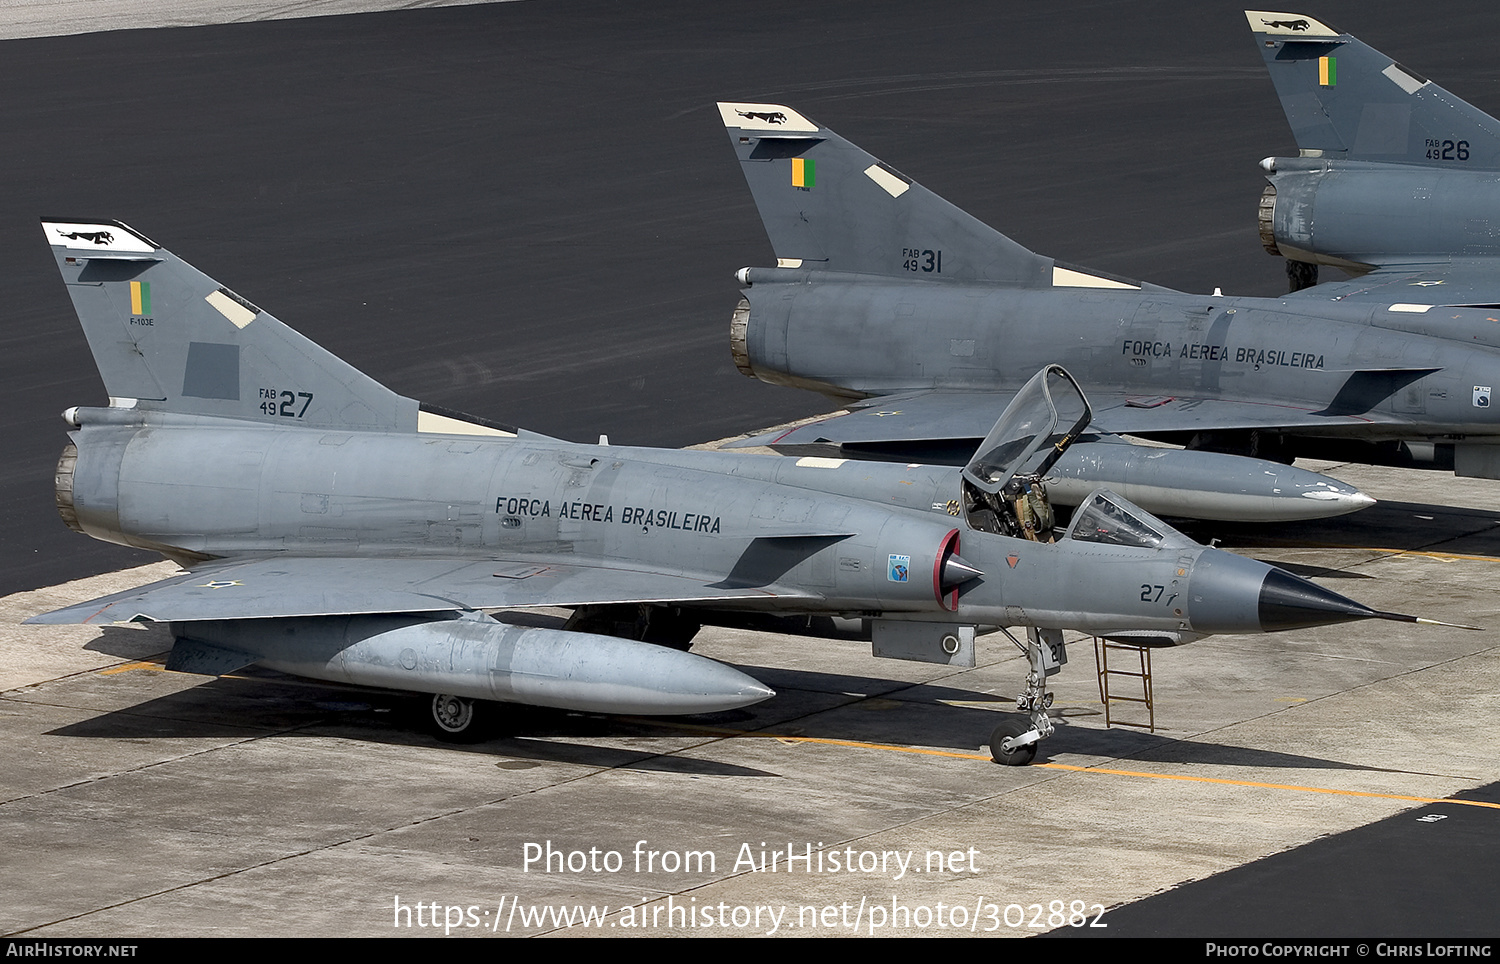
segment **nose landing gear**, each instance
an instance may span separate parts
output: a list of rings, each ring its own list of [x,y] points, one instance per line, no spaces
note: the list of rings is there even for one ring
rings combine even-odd
[[[1047,712],[1053,702],[1053,694],[1044,691],[1046,678],[1059,672],[1067,658],[1062,630],[1028,627],[1027,640],[1024,645],[1007,631],[1003,630],[1026,655],[1031,667],[1026,678],[1025,688],[1017,699],[1017,708],[1028,714],[1028,718],[1009,717],[996,726],[991,736],[990,744],[992,759],[997,763],[1013,766],[1025,766],[1035,759],[1038,741],[1054,734],[1055,728]]]

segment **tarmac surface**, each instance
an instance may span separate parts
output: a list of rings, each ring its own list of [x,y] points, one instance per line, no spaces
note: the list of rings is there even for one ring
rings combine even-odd
[[[58,36],[96,32],[254,22],[258,21],[332,16],[359,13],[493,2],[512,2],[516,0],[298,0],[292,4],[270,0],[3,0],[0,4],[0,39]]]
[[[1055,687],[1066,724],[1043,749],[1043,767],[997,768],[982,745],[1022,682],[1021,664],[988,636],[979,668],[965,672],[873,659],[861,645],[707,629],[695,649],[748,669],[781,695],[749,711],[685,724],[523,711],[506,738],[459,750],[415,733],[399,697],[263,675],[213,681],[161,671],[161,629],[9,628],[27,615],[159,577],[171,566],[94,576],[151,557],[77,537],[56,520],[50,485],[67,405],[101,403],[102,389],[36,224],[41,215],[121,218],[401,393],[566,438],[680,446],[827,409],[821,399],[739,377],[726,350],[736,268],[771,256],[712,104],[717,99],[781,101],[817,118],[1023,244],[1073,263],[1195,291],[1276,295],[1285,278],[1256,239],[1257,159],[1295,149],[1237,4],[1067,3],[1026,10],[991,4],[531,2],[3,41],[9,151],[0,155],[0,250],[7,254],[8,316],[0,340],[7,459],[0,469],[1,670],[0,935],[433,935],[431,903],[465,909],[453,934],[601,932],[533,917],[537,908],[610,907],[604,934],[769,932],[769,912],[741,927],[737,908],[786,908],[777,933],[886,933],[1050,932],[1055,911],[1111,926],[1062,928],[1062,934],[1494,936],[1495,807],[1498,669],[1488,633],[1383,624],[1204,642],[1155,654],[1157,733],[1105,727],[1085,639]],[[1356,517],[1315,526],[1203,531],[1379,607],[1494,628],[1497,483],[1340,465],[1334,473],[1385,501]],[[1300,10],[1346,30],[1492,113],[1500,110],[1500,73],[1483,42],[1495,24],[1488,4],[1326,3]],[[761,872],[735,862],[770,852],[942,854],[942,869]],[[621,857],[618,872],[524,867],[527,843]],[[715,854],[715,868],[634,870],[634,848]]]
[[[517,709],[500,737],[468,748],[441,744],[416,729],[420,700],[254,672],[216,680],[163,671],[169,639],[161,627],[17,627],[22,617],[168,574],[160,565],[0,599],[0,854],[0,936],[37,937],[496,935],[986,935],[1272,937],[1493,937],[1496,932],[1494,866],[1500,854],[1500,761],[1494,751],[1500,708],[1500,656],[1491,633],[1377,622],[1254,637],[1217,637],[1153,654],[1155,732],[1105,725],[1088,639],[1070,639],[1070,665],[1052,682],[1062,723],[1031,768],[994,765],[984,744],[1023,681],[1024,663],[1000,636],[983,637],[975,670],[872,659],[866,644],[705,628],[693,650],[732,663],[775,688],[776,698],[747,710],[674,721]],[[1431,475],[1342,465],[1334,473],[1384,501],[1344,523],[1307,527],[1297,548],[1227,542],[1375,606],[1491,628],[1499,623],[1500,518],[1484,480],[1445,484],[1443,506],[1407,501]],[[1115,706],[1117,718],[1145,720],[1142,706]]]
[[[533,1],[0,41],[0,79],[11,151],[0,152],[0,243],[6,265],[7,316],[0,333],[6,459],[0,465],[0,594],[148,562],[147,555],[80,539],[55,523],[51,478],[65,436],[61,410],[105,401],[90,355],[37,224],[41,216],[120,218],[401,394],[563,438],[681,446],[828,410],[821,398],[740,377],[727,350],[737,268],[773,259],[714,105],[720,99],[786,102],[829,126],[1023,244],[1067,262],[1193,291],[1273,295],[1286,290],[1282,263],[1261,250],[1255,224],[1262,156],[1296,149],[1238,3],[1066,3],[1029,7],[964,0],[916,10],[891,0],[807,5],[780,0],[622,4],[599,0]],[[1407,2],[1322,2],[1314,12],[1480,105],[1500,113],[1500,72],[1481,40],[1494,25],[1493,7],[1473,1]]]

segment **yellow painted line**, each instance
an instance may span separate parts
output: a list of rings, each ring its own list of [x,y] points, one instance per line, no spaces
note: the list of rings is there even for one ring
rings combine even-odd
[[[1033,765],[1042,768],[1083,773],[1100,774],[1267,789],[1285,790],[1346,796],[1387,799],[1421,803],[1448,803],[1500,810],[1500,803],[1444,798],[1434,798],[1395,794],[1249,781],[1175,774],[1162,774],[1050,763]],[[884,750],[912,754],[939,756],[990,762],[993,758],[988,754],[973,754],[908,747],[820,738],[776,737],[780,742],[804,742],[846,747]]]
[[[1445,803],[1495,809],[1500,809],[1500,803],[1449,798],[1433,798],[1394,794],[1294,785],[1290,785],[1171,774],[1163,774],[1047,763],[1035,765],[1045,768],[1084,773],[1092,773],[1223,785],[1285,790],[1347,796],[1387,799],[1423,803]]]
[[[99,671],[99,675],[112,675],[129,671],[141,669],[161,670],[164,669],[164,664],[146,661],[138,661],[117,666]]]
[[[1449,798],[1439,798],[1295,785],[1173,774],[1165,774],[1050,763],[1041,763],[1033,767],[1072,772],[1258,788],[1436,804],[1444,803],[1500,810],[1500,803]],[[977,754],[835,739],[790,736],[678,724],[676,728],[730,736],[772,739],[785,744],[806,743],[855,748],[882,750],[917,755],[925,755],[992,762],[990,754]]]
[[[1500,560],[1492,556],[1475,555],[1412,550],[1384,549],[1371,549],[1371,551],[1394,555],[1406,555],[1424,557],[1444,561],[1481,561],[1496,562]]]
[[[936,750],[924,748],[879,744],[826,738],[794,737],[765,734],[741,733],[732,735],[768,738],[787,744],[806,743],[855,748],[882,750],[901,753],[987,761],[991,761],[990,754],[975,754]]]
[[[726,728],[678,723],[664,723],[659,724],[672,729],[698,732],[716,736],[767,739],[786,744],[818,744],[854,748],[883,750],[902,753],[990,761],[991,757],[987,754],[975,754],[845,740],[796,736],[763,732],[752,732]],[[641,722],[653,722],[657,721],[641,720]]]
[[[1031,765],[1040,768],[1073,772],[1270,789],[1437,804],[1444,803],[1494,809],[1500,809],[1500,803],[1449,798],[1435,798],[1361,791],[1173,774],[1164,774],[1050,763]],[[672,728],[689,730],[731,737],[770,739],[786,745],[812,744],[981,761],[992,762],[991,755],[827,738],[804,737],[684,724],[666,724]],[[102,676],[138,669],[163,669],[163,664],[148,662],[135,662],[99,671]]]
[[[1434,559],[1444,561],[1465,561],[1500,562],[1500,557],[1492,556],[1451,553],[1342,544],[1314,543],[1268,540],[1262,546],[1240,546],[1238,551],[1246,553],[1252,552],[1258,548],[1283,548],[1317,550],[1342,550],[1363,551],[1391,555],[1407,555]]]
[[[1163,774],[1051,763],[1033,764],[1041,768],[1083,773],[1111,775],[1256,788],[1294,791],[1356,797],[1387,799],[1430,804],[1447,803],[1500,810],[1500,803],[1449,798],[1434,798],[1406,795],[1295,785],[1173,774]],[[773,737],[779,741],[787,743],[816,743],[835,746],[884,750],[911,754],[939,756],[991,762],[990,754],[974,754],[832,739],[793,737]]]

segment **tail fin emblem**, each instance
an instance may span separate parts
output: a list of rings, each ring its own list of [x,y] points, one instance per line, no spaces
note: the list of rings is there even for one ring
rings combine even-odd
[[[770,112],[748,111],[740,111],[736,110],[737,114],[748,119],[759,120],[775,125],[785,124],[787,120],[786,114],[780,111]]]
[[[107,245],[113,242],[115,236],[110,232],[106,231],[90,232],[65,232],[58,230],[59,235],[70,240],[84,240],[100,245]]]

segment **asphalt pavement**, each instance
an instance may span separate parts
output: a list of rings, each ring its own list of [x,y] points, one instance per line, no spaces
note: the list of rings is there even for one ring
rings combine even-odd
[[[84,539],[59,526],[52,505],[52,468],[64,441],[63,408],[104,402],[102,387],[37,225],[41,216],[120,218],[404,395],[565,438],[681,446],[827,410],[819,397],[745,380],[731,365],[727,333],[739,266],[770,263],[771,254],[713,105],[719,99],[784,102],[830,126],[1023,244],[1065,261],[1194,291],[1274,295],[1285,288],[1280,261],[1261,252],[1254,223],[1262,156],[1295,148],[1238,5],[1226,3],[1061,3],[1038,8],[965,1],[914,9],[903,3],[678,2],[635,4],[532,1],[0,41],[9,151],[0,152],[0,250],[5,256],[9,313],[0,332],[6,459],[0,467],[0,591],[20,591],[150,558]],[[1481,39],[1494,16],[1483,3],[1427,3],[1418,17],[1403,3],[1326,3],[1315,12],[1481,105],[1500,110],[1500,78]]]
[[[0,595],[152,561],[66,531],[52,509],[51,470],[65,439],[64,407],[103,402],[103,390],[37,225],[41,216],[121,218],[400,393],[563,438],[680,446],[823,411],[828,402],[739,376],[727,351],[735,269],[772,259],[713,105],[723,99],[785,103],[819,120],[1026,246],[1066,261],[1187,290],[1274,295],[1285,289],[1281,263],[1261,251],[1254,222],[1262,156],[1296,149],[1236,3],[1070,3],[1052,5],[739,2],[526,2],[0,40],[9,150],[0,153],[0,234],[10,311],[0,331],[6,458],[0,466]],[[516,856],[527,835],[628,849],[638,829],[678,849],[886,835],[886,850],[979,847],[986,872],[953,889],[1009,907],[1076,895],[1124,926],[1159,905],[1162,933],[1218,932],[1194,895],[1209,886],[1259,934],[1289,917],[1256,901],[1282,900],[1306,913],[1300,932],[1494,934],[1489,823],[1436,840],[1463,820],[1414,822],[1428,811],[1360,793],[1439,800],[1495,784],[1493,653],[1479,636],[1309,637],[1308,649],[1187,647],[1169,667],[1180,715],[1162,740],[1096,726],[1091,708],[1055,752],[1067,764],[1312,787],[1353,794],[1193,791],[1188,798],[1124,789],[1132,778],[1076,777],[995,775],[984,760],[985,720],[1017,679],[933,680],[831,649],[811,655],[778,642],[708,641],[709,652],[771,670],[793,701],[731,726],[788,740],[740,741],[592,720],[535,720],[498,755],[438,750],[389,725],[389,703],[275,681],[208,683],[128,665],[162,647],[114,628],[47,650],[11,651],[5,702],[13,756],[3,818],[14,883],[4,933],[386,933],[383,901],[491,865],[505,873],[427,898],[457,904],[524,894]],[[1300,527],[1228,535],[1312,571],[1378,575],[1451,619],[1492,620],[1488,489],[1414,474],[1383,482],[1392,513],[1359,535]],[[1496,21],[1488,4],[1331,1],[1299,10],[1347,30],[1484,109],[1500,114],[1500,73],[1487,46]],[[1317,865],[1362,888],[1336,927],[1291,885]],[[937,758],[876,748],[854,769],[828,744],[792,765],[792,736],[979,755]],[[748,904],[759,881],[665,877],[636,895],[658,903],[710,884]],[[1422,873],[1463,881],[1462,916],[1417,900]],[[524,898],[613,895],[618,882],[551,879]],[[1075,868],[1113,859],[1129,871],[1085,887]],[[855,895],[820,877],[815,892],[773,891],[776,902]],[[1303,844],[1360,832],[1343,863]],[[1428,856],[1429,866],[1358,864],[1381,852]],[[1133,845],[1109,841],[1156,822],[1165,828]],[[1412,838],[1396,849],[1377,833],[1386,820]],[[937,889],[885,890],[885,900],[934,897]],[[347,761],[364,760],[376,783],[353,781]],[[68,847],[91,827],[93,854]]]

